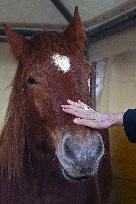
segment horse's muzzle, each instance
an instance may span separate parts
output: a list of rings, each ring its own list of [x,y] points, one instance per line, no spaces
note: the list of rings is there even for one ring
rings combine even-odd
[[[99,163],[104,153],[104,145],[100,134],[96,131],[92,134],[96,136],[83,137],[79,139],[77,139],[68,134],[63,137],[61,144],[59,144],[59,147],[57,151],[57,156],[61,165],[63,174],[66,178],[70,180],[77,181],[86,180],[97,173],[99,165]]]

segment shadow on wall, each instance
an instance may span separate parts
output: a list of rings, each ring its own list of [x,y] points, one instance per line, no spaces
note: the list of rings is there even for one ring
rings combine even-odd
[[[106,60],[101,61],[97,62],[96,67],[96,101],[100,101],[99,100],[101,96],[101,94],[103,90],[104,82],[104,78],[106,66]]]

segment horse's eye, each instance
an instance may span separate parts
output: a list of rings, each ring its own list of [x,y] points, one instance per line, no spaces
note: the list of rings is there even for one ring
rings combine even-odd
[[[37,84],[37,82],[34,78],[30,77],[27,79],[27,83],[31,85]]]

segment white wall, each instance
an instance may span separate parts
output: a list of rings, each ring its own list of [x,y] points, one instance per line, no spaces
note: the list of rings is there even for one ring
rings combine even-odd
[[[96,60],[101,60],[106,62],[104,78],[104,84],[103,89],[100,96],[97,101],[96,107],[98,111],[107,112],[116,112],[125,111],[129,108],[136,108],[136,28],[132,28],[124,32],[119,33],[108,38],[95,43],[91,45],[89,50],[90,56],[91,61]],[[123,127],[113,127],[109,129],[109,133],[111,148],[111,157],[113,173],[113,179],[114,183],[113,188],[112,201],[111,203],[121,204],[121,203],[125,204],[136,203],[136,175],[135,171],[136,167],[136,144],[129,143],[124,131]]]
[[[136,27],[134,27],[122,32],[121,32],[117,34],[111,36],[103,40],[101,40],[97,42],[90,45],[89,49],[90,57],[91,61],[99,60],[101,59],[108,58],[114,55],[115,55],[129,51],[136,50]]]
[[[0,43],[0,126],[1,128],[4,119],[7,106],[10,92],[11,88],[9,86],[12,80],[16,69],[16,65],[10,53],[9,46],[8,47],[7,43]]]

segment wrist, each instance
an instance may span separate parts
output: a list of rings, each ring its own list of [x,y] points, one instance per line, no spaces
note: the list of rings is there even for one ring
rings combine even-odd
[[[123,124],[123,117],[124,113],[122,112],[120,113],[115,113],[109,114],[109,118],[111,122],[111,126],[122,126]]]

